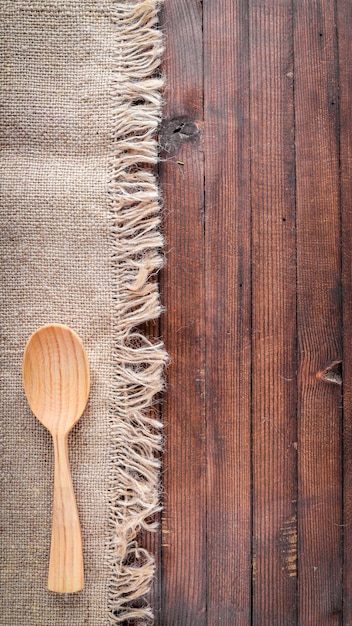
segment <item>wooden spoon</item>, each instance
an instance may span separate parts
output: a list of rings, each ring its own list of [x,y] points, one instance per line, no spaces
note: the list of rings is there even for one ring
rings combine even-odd
[[[77,334],[69,328],[60,324],[50,324],[39,329],[31,336],[25,349],[23,361],[23,383],[28,402],[34,414],[50,432],[53,438],[55,459],[52,533],[48,582],[48,590],[61,593],[72,593],[82,590],[84,586],[83,560],[81,532],[77,509],[70,472],[67,445],[68,434],[83,413],[88,398],[90,382],[88,359],[81,340]]]

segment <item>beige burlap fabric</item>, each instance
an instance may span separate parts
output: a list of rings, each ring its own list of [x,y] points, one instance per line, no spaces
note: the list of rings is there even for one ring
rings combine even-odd
[[[158,507],[156,451],[160,448],[160,426],[148,410],[154,394],[160,390],[164,355],[161,344],[152,345],[135,330],[136,325],[159,314],[157,286],[147,278],[160,266],[160,243],[157,187],[148,166],[156,161],[155,131],[160,115],[160,81],[155,75],[161,51],[160,35],[156,28],[157,8],[154,0],[106,1],[102,0],[1,0],[2,56],[2,160],[1,249],[2,265],[1,374],[2,490],[1,515],[2,543],[1,550],[0,623],[5,626],[94,626],[119,623],[146,624],[153,620],[142,600],[154,571],[153,558],[137,546],[139,529],[148,527]],[[46,590],[51,528],[53,461],[50,436],[32,415],[22,389],[21,364],[24,347],[31,332],[50,321],[67,324],[80,334],[90,359],[92,387],[88,407],[69,439],[71,467],[83,534],[85,569],[85,591],[70,595],[55,594]]]

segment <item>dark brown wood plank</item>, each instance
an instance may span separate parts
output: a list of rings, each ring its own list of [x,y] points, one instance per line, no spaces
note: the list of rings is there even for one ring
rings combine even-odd
[[[298,317],[299,363],[298,383],[299,389],[299,429],[298,434],[299,510],[299,624],[314,624],[329,626],[341,624],[342,598],[342,565],[341,542],[342,538],[341,437],[341,387],[330,371],[341,358],[341,307],[338,122],[338,96],[336,42],[334,2],[323,1],[297,0],[295,4],[294,30],[296,147]]]
[[[205,77],[204,98],[205,125],[206,271],[206,401],[208,448],[208,625],[245,626],[250,625],[251,583],[250,446],[250,213],[249,190],[249,140],[248,5],[238,0],[223,0],[220,7],[218,0],[204,0],[204,73]]]
[[[296,474],[297,448],[296,416],[297,408],[296,367],[296,269],[294,123],[293,98],[293,28],[291,0],[250,0],[250,101],[251,167],[252,243],[252,422],[253,444],[253,622],[255,626],[288,624],[293,626],[297,619],[296,597],[297,583],[297,478]]]
[[[337,14],[339,70],[340,118],[340,161],[341,183],[342,233],[342,265],[343,299],[343,398],[344,423],[343,427],[344,449],[344,516],[343,520],[344,546],[344,570],[343,574],[344,588],[344,622],[345,626],[352,623],[352,477],[352,206],[351,202],[352,194],[352,74],[352,3],[348,0],[341,0],[337,5]]]
[[[160,174],[165,206],[164,232],[166,239],[167,264],[162,273],[162,300],[167,310],[161,321],[163,338],[171,358],[167,379],[167,390],[163,406],[163,418],[165,427],[164,484],[161,609],[159,624],[163,626],[206,624],[206,570],[203,565],[206,561],[206,475],[204,390],[205,352],[204,303],[204,241],[203,182],[204,178],[202,142],[203,104],[202,3],[196,0],[166,0],[162,15],[162,21],[166,44],[163,68],[166,78],[164,120],[161,131],[161,141],[164,146]]]

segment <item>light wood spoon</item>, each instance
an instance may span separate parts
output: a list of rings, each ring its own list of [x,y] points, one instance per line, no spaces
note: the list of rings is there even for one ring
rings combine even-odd
[[[25,349],[22,368],[24,389],[31,409],[40,422],[49,430],[53,438],[55,463],[52,531],[48,583],[48,590],[61,593],[72,593],[82,590],[84,586],[83,560],[81,532],[76,502],[70,472],[67,445],[68,434],[83,413],[88,398],[90,382],[88,359],[81,340],[77,334],[69,328],[60,324],[50,324],[39,329],[31,336]]]

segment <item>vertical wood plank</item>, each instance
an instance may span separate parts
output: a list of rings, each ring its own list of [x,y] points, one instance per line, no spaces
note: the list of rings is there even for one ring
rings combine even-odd
[[[297,489],[296,465],[297,449],[296,414],[297,408],[296,371],[296,256],[293,79],[293,29],[291,0],[250,0],[250,78],[252,253],[252,404],[253,456],[253,626],[296,624],[297,552],[297,518],[296,511]]]
[[[164,232],[166,239],[167,264],[162,273],[162,301],[167,310],[161,321],[163,338],[171,358],[167,379],[167,391],[163,407],[163,419],[165,427],[165,446],[163,483],[164,503],[162,530],[162,580],[160,626],[206,624],[206,507],[206,475],[204,391],[205,353],[204,304],[204,196],[203,183],[204,177],[202,144],[203,100],[202,6],[199,0],[166,0],[162,15],[162,21],[166,45],[163,68],[167,81],[165,96],[164,120],[161,131],[161,141],[163,148],[160,176],[165,206]]]
[[[251,577],[250,452],[250,213],[249,190],[249,142],[248,5],[240,0],[223,0],[220,8],[217,0],[204,0],[204,76],[206,220],[205,224],[206,278],[206,399],[208,458],[208,625],[250,626]]]
[[[352,206],[351,202],[352,190],[352,77],[351,69],[352,63],[352,3],[348,0],[341,0],[337,5],[337,14],[339,67],[340,119],[340,161],[341,183],[342,233],[342,265],[343,299],[343,400],[344,422],[343,426],[344,448],[344,517],[343,521],[344,543],[344,568],[343,579],[344,583],[343,622],[346,626],[352,623],[352,487],[352,316]]]
[[[298,376],[299,404],[298,468],[299,474],[299,623],[323,626],[336,626],[341,623],[342,597],[342,567],[341,542],[342,538],[341,441],[341,387],[334,373],[341,356],[340,242],[337,65],[334,2],[318,0],[296,0],[295,5],[294,52],[295,60],[296,174],[297,206],[298,334],[300,359]]]

